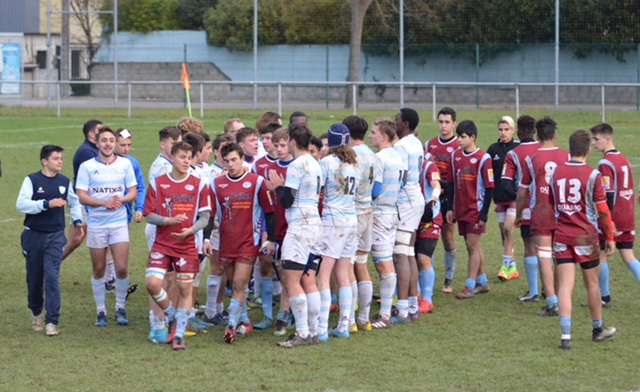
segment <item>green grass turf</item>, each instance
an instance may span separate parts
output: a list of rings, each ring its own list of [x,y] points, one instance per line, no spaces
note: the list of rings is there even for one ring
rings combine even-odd
[[[95,308],[90,285],[91,270],[88,249],[83,245],[63,265],[61,278],[63,303],[59,337],[49,338],[30,330],[30,312],[26,305],[25,268],[19,242],[23,216],[15,210],[15,201],[24,176],[39,169],[38,155],[41,145],[52,142],[66,148],[64,173],[71,176],[73,154],[82,141],[81,125],[90,118],[98,118],[114,128],[127,127],[134,135],[132,155],[138,158],[145,172],[158,152],[157,131],[166,125],[175,124],[185,111],[136,111],[130,120],[124,110],[65,110],[59,119],[51,109],[0,109],[0,155],[3,171],[0,181],[0,251],[3,270],[0,276],[0,390],[9,391],[86,391],[110,389],[151,391],[172,390],[286,390],[343,391],[398,390],[512,391],[527,390],[623,391],[640,388],[640,377],[637,369],[640,335],[637,302],[639,285],[617,255],[610,260],[613,308],[605,310],[605,324],[618,327],[620,333],[610,341],[599,344],[591,343],[591,323],[587,308],[574,307],[573,322],[574,349],[568,353],[558,349],[560,330],[558,318],[542,319],[535,315],[541,305],[520,304],[516,298],[527,290],[520,240],[515,243],[522,278],[502,284],[494,277],[500,265],[502,248],[494,214],[490,216],[488,233],[482,240],[492,292],[465,302],[441,293],[444,260],[441,244],[436,251],[436,276],[435,311],[418,322],[384,331],[358,334],[347,341],[332,340],[319,346],[287,350],[276,347],[277,339],[269,332],[258,332],[229,346],[222,342],[223,329],[213,329],[207,334],[187,339],[187,351],[174,353],[169,346],[148,343],[148,303],[142,289],[147,255],[142,223],[132,225],[130,266],[132,282],[142,287],[127,303],[131,326],[117,327],[113,318],[114,297],[109,295],[110,326],[102,329],[94,328]],[[616,145],[636,165],[640,164],[640,147],[636,131],[639,113],[608,113],[608,120],[616,130]],[[601,121],[599,112],[562,112],[522,111],[537,118],[550,113],[559,123],[559,145],[566,148],[569,132],[579,128],[587,129]],[[473,119],[480,128],[479,146],[485,149],[497,139],[497,120],[504,114],[516,117],[512,110],[459,112],[459,120]],[[218,134],[227,118],[240,117],[250,126],[258,119],[259,111],[207,111],[204,121],[209,134]],[[318,135],[351,112],[343,111],[308,111],[311,127]],[[466,275],[467,258],[463,242],[458,239],[459,261],[454,288],[461,289]],[[420,129],[423,141],[437,134],[437,125],[431,121],[431,111],[420,111],[423,119]],[[376,118],[395,115],[395,107],[385,111],[360,111],[371,124]],[[578,277],[574,298],[575,306],[587,296]],[[251,316],[255,322],[261,317],[260,310],[252,310]],[[203,289],[198,297],[202,304],[207,298]],[[594,165],[599,157],[596,152],[588,161]]]

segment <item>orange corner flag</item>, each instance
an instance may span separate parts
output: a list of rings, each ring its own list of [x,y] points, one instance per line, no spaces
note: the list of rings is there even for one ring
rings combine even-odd
[[[182,73],[181,80],[183,83],[183,85],[186,90],[190,90],[191,86],[189,76],[187,69],[187,67],[185,63],[183,63],[182,66]]]

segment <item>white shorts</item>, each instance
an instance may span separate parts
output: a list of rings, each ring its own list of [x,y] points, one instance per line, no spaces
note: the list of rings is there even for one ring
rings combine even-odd
[[[418,208],[414,207],[407,209],[399,209],[398,213],[399,217],[398,228],[396,229],[408,232],[412,232],[416,231],[420,223],[421,218],[424,212],[424,205],[422,208]]]
[[[218,251],[220,250],[220,241],[219,230],[220,229],[216,228],[211,232],[210,240],[213,250]]]
[[[357,251],[365,252],[369,253],[372,247],[373,233],[373,212],[367,212],[369,213],[358,214],[357,217],[358,222],[357,229],[357,239],[358,237]]]
[[[155,241],[156,234],[157,228],[155,225],[147,224],[145,227],[145,236],[148,246],[150,252]]]
[[[373,230],[372,253],[375,253],[373,257],[378,257],[375,255],[392,255],[394,250],[396,235],[398,224],[398,218],[396,214],[374,214],[373,219]]]
[[[324,232],[321,241],[314,246],[314,253],[334,259],[347,258],[351,259],[355,256],[357,245],[356,240],[357,226],[338,227],[330,226],[324,226]]]
[[[284,239],[282,245],[282,255],[280,259],[306,265],[309,255],[315,244],[319,242],[322,238],[323,228],[321,220],[318,219],[311,222],[307,222],[303,224],[295,223],[289,225]]]
[[[114,244],[126,242],[129,243],[129,229],[127,224],[122,225],[122,226],[106,228],[88,226],[87,241],[87,247],[95,249],[104,249]]]

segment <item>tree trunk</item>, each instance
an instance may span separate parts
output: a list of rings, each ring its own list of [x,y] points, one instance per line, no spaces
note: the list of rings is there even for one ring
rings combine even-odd
[[[63,0],[62,5],[62,12],[63,10],[62,19],[61,39],[60,58],[60,82],[64,82],[69,80],[70,69],[70,37],[69,14],[70,9],[69,6],[69,0]],[[63,97],[68,97],[70,85],[68,84],[61,84],[61,93]]]
[[[362,49],[361,45],[362,41],[362,34],[365,15],[373,0],[349,0],[349,4],[351,9],[351,23],[350,46],[349,68],[347,81],[354,82],[358,82],[360,79],[361,67],[361,57]],[[345,108],[351,108],[354,106],[353,97],[353,87],[348,85],[346,95]]]

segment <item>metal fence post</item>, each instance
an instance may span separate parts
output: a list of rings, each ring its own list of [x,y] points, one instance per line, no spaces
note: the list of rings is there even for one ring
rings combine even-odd
[[[282,83],[278,82],[278,112],[281,117],[282,115]]]
[[[603,83],[601,86],[601,102],[602,118],[602,122],[603,122],[607,121],[605,119],[605,86]]]
[[[128,114],[128,118],[131,118],[132,108],[132,86],[130,82],[127,82],[127,100]]]
[[[204,118],[204,89],[203,84],[204,83],[200,82],[200,114],[201,118]]]
[[[433,122],[436,122],[437,118],[437,109],[436,104],[437,106],[436,99],[436,84],[434,83],[432,83],[432,104],[433,118]]]
[[[516,118],[519,118],[520,116],[520,104],[519,99],[520,87],[517,83],[515,86],[515,90],[516,108]]]
[[[357,115],[357,86],[354,82],[352,85],[353,109],[353,115]]]
[[[56,82],[57,90],[57,117],[61,117],[61,84],[59,80]]]

